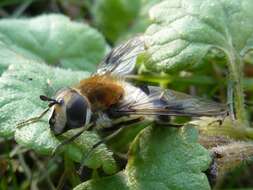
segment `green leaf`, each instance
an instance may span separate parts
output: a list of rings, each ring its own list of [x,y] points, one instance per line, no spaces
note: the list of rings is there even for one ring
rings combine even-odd
[[[48,115],[43,118],[43,120],[37,123],[26,126],[20,129],[16,129],[16,125],[17,123],[35,116],[42,112],[48,105],[44,102],[40,101],[39,96],[42,94],[50,97],[54,95],[56,91],[64,87],[67,87],[77,83],[83,78],[87,77],[89,74],[86,72],[80,72],[51,67],[44,64],[33,63],[29,64],[15,64],[10,66],[8,70],[4,73],[0,79],[0,89],[1,93],[0,102],[0,136],[5,137],[11,137],[15,134],[15,140],[20,144],[28,148],[36,150],[38,152],[45,154],[51,154],[54,148],[64,139],[69,138],[78,132],[74,130],[68,132],[60,139],[57,138],[51,133],[47,119]],[[99,141],[99,137],[95,134],[90,132],[86,132],[73,143],[64,147],[64,149],[69,157],[73,160],[80,162],[85,153],[87,153],[94,144]],[[115,172],[117,168],[116,164],[112,156],[112,152],[108,151],[105,145],[101,145],[85,164],[92,168],[98,168],[102,167],[106,173],[110,174]]]
[[[83,190],[88,189],[97,190],[104,189],[127,190],[133,190],[140,189],[151,190],[155,189],[164,190],[172,189],[185,190],[199,189],[204,190],[210,189],[207,178],[202,172],[207,169],[211,160],[208,151],[198,144],[197,143],[197,134],[195,129],[188,127],[180,129],[176,129],[157,127],[148,127],[139,134],[131,146],[128,163],[126,168],[124,171],[112,176],[88,181],[76,187],[75,190]]]
[[[240,1],[234,0],[173,0],[169,1],[164,1],[150,9],[150,16],[153,22],[153,24],[146,30],[148,51],[149,57],[146,66],[152,70],[170,72],[176,70],[180,70],[197,66],[204,62],[204,57],[208,55],[211,50],[218,55],[217,56],[231,59],[238,56],[243,56],[248,50],[252,48],[253,42],[253,27],[252,23],[253,15],[252,11],[253,5],[253,1],[249,0],[244,0]]]
[[[82,78],[86,78],[89,74],[86,72],[73,72],[69,70],[64,70],[59,68],[55,68],[42,64],[38,64],[34,62],[33,63],[21,64],[17,64],[11,65],[7,71],[3,73],[2,77],[0,79],[0,90],[1,88],[0,107],[1,112],[0,119],[1,124],[0,131],[0,135],[8,137],[8,136],[12,136],[15,130],[15,125],[19,121],[26,119],[41,112],[43,108],[47,107],[47,103],[40,101],[39,96],[43,94],[50,96],[53,96],[56,91],[63,87],[66,87],[78,82]]]
[[[130,4],[128,0],[96,0],[95,3],[92,13],[93,13],[94,21],[96,25],[110,41],[115,42],[120,36],[121,35],[126,32],[134,21],[134,20],[137,15],[140,8],[140,0],[135,1],[131,1],[131,3]]]
[[[244,98],[242,82],[242,77],[243,59],[252,48],[253,42],[253,27],[252,23],[253,15],[253,0],[243,0],[239,1],[235,0],[173,0],[171,1],[164,1],[158,4],[151,9],[150,14],[153,23],[146,31],[147,38],[146,40],[147,54],[145,64],[148,69],[161,72],[172,72],[180,70],[193,69],[203,63],[215,62],[214,57],[223,58],[228,65],[230,81],[232,87],[230,93],[229,102],[232,98],[235,105],[230,107],[231,116],[236,114],[239,122],[239,126],[244,127],[248,127],[249,125],[244,104]]]
[[[72,22],[70,19],[62,15],[53,15],[45,15],[29,19],[2,19],[0,22],[0,73],[12,63],[25,63],[33,61],[57,65],[66,68],[70,68],[76,70],[78,69],[92,71],[95,69],[95,64],[101,60],[105,54],[106,48],[106,44],[103,36],[94,29],[83,23]]]

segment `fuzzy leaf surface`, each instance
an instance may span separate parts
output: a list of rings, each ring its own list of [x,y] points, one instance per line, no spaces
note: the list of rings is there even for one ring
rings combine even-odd
[[[252,47],[253,43],[253,27],[252,23],[253,15],[253,1],[249,0],[243,0],[239,1],[235,0],[172,0],[170,1],[164,1],[154,6],[150,11],[150,17],[153,23],[146,31],[147,39],[147,57],[146,66],[153,71],[158,71],[171,72],[186,69],[191,69],[196,67],[204,62],[208,62],[208,58],[219,57],[224,59],[228,59],[232,62],[239,57],[245,56]]]
[[[70,21],[70,19],[62,15],[50,14],[52,15],[44,15],[29,19],[1,19],[0,24],[0,55],[1,59],[0,64],[0,73],[4,71],[11,63],[27,63],[35,61],[37,62],[51,64],[66,68],[70,68],[74,70],[81,70],[92,71],[95,69],[95,65],[104,57],[106,50],[106,44],[102,35],[97,31],[86,24]]]
[[[76,187],[75,190],[100,190],[104,189],[125,190],[143,190],[141,189],[152,190],[156,189],[163,190],[190,190],[195,189],[210,190],[210,189],[206,175],[202,172],[207,169],[211,159],[207,150],[206,150],[197,143],[197,133],[195,128],[188,128],[176,129],[157,127],[148,127],[139,134],[133,143],[131,147],[127,166],[125,170],[113,176],[90,180]]]

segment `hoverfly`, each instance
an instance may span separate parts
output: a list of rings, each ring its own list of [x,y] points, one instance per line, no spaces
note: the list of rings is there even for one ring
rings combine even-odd
[[[37,121],[42,117],[50,110],[52,111],[49,121],[50,128],[54,135],[59,135],[69,130],[79,128],[83,128],[83,130],[70,139],[73,140],[84,132],[82,131],[96,129],[94,130],[113,129],[117,124],[116,132],[126,125],[123,124],[130,121],[137,122],[146,119],[159,123],[159,116],[186,116],[195,117],[208,116],[212,117],[223,116],[227,113],[226,107],[221,104],[195,97],[182,93],[154,86],[148,86],[144,89],[134,85],[124,80],[126,76],[134,71],[136,60],[139,54],[143,53],[145,49],[144,37],[138,36],[114,48],[103,60],[98,66],[97,71],[88,78],[80,81],[80,83],[72,87],[59,90],[53,98],[41,96],[41,100],[50,102],[48,108],[39,116],[28,120],[17,125],[21,127]],[[94,148],[109,138],[106,138],[92,147]],[[168,122],[167,126],[171,126]]]

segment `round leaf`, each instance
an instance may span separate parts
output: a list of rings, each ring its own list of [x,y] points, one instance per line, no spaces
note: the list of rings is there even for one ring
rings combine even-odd
[[[153,190],[153,189],[166,190],[170,189],[185,190],[199,189],[206,190],[210,189],[207,178],[202,172],[207,169],[211,160],[208,151],[197,143],[197,133],[195,129],[186,127],[179,130],[175,129],[158,127],[150,127],[143,130],[136,138],[131,147],[127,166],[124,171],[112,176],[88,181],[76,187],[75,190],[84,190],[88,189],[97,190],[103,189],[128,190],[134,190],[138,189]]]
[[[243,0],[239,1],[235,0],[173,0],[169,1],[164,1],[154,6],[150,11],[150,16],[153,22],[146,31],[147,39],[147,50],[148,58],[146,65],[150,70],[169,72],[189,68],[193,68],[206,61],[205,57],[211,52],[216,54],[217,56],[225,58],[227,57],[232,60],[236,57],[243,56],[252,48],[253,42],[252,38],[253,30],[252,20],[253,16],[252,10],[253,6],[253,1],[249,0]]]
[[[62,15],[50,14],[52,15],[44,15],[30,19],[2,19],[0,22],[0,55],[1,59],[0,64],[0,72],[7,68],[11,63],[25,63],[30,61],[28,60],[34,60],[38,62],[44,62],[76,70],[78,69],[92,71],[95,69],[95,64],[99,62],[104,57],[106,49],[106,44],[103,36],[94,29],[83,23],[72,22],[70,19]]]

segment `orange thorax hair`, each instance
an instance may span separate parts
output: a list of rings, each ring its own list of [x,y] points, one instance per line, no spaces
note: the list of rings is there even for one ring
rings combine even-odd
[[[76,88],[81,94],[87,97],[91,104],[92,109],[93,111],[100,110],[104,110],[115,104],[119,102],[119,101],[122,97],[124,93],[124,90],[121,84],[111,76],[109,75],[104,75],[98,76],[100,75],[96,75],[89,78],[82,80]]]

